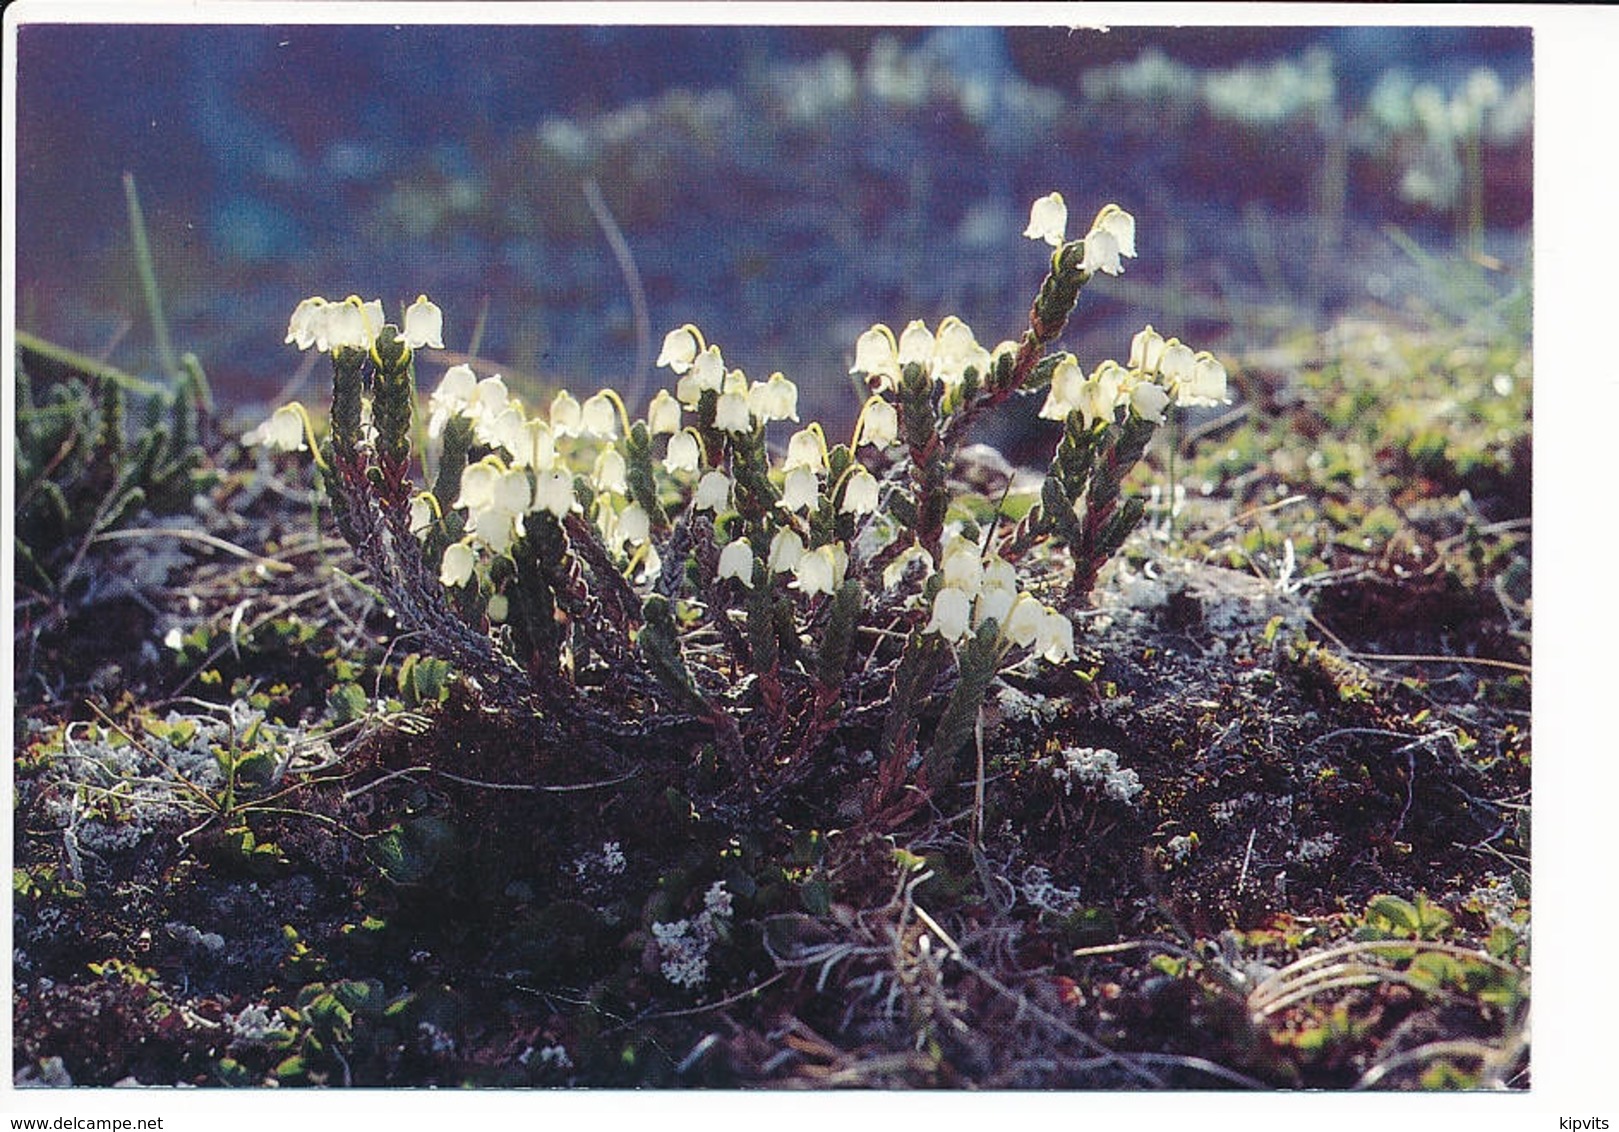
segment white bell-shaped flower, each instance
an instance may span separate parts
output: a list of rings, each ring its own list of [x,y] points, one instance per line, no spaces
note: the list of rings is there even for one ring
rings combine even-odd
[[[677,384],[676,393],[677,399],[687,407],[696,407],[704,391],[720,392],[723,388],[726,376],[724,361],[718,346],[710,345],[696,356]]]
[[[964,637],[970,628],[972,609],[972,599],[964,590],[946,585],[939,590],[933,602],[930,620],[924,632],[937,633],[946,640],[954,642]]]
[[[617,408],[612,395],[604,390],[587,398],[580,410],[580,430],[582,435],[607,440],[617,439],[619,420]]]
[[[789,440],[787,452],[781,469],[788,473],[801,468],[809,468],[822,475],[828,470],[825,443],[819,431],[813,426],[797,431]]]
[[[475,512],[489,509],[493,503],[496,485],[501,469],[499,463],[491,457],[469,465],[462,471],[459,494],[453,506]]]
[[[244,435],[243,442],[248,445],[262,445],[275,451],[298,452],[306,450],[304,416],[295,402],[276,409],[268,419]]]
[[[1151,374],[1159,372],[1166,343],[1156,330],[1149,324],[1133,337],[1129,361],[1129,368]]]
[[[1119,404],[1128,372],[1115,362],[1109,360],[1101,363],[1086,382],[1080,387],[1077,405],[1085,425],[1089,427],[1099,420],[1112,420]]]
[[[875,476],[863,466],[857,464],[849,473],[844,483],[842,499],[839,508],[840,512],[858,515],[871,514],[877,510],[879,501],[879,484]]]
[[[806,594],[833,594],[841,582],[838,553],[840,549],[836,544],[828,544],[805,552],[799,558],[793,569],[794,577],[793,586]]]
[[[463,539],[447,547],[442,555],[439,582],[446,587],[457,587],[466,584],[472,576],[476,563],[476,555],[470,539]]]
[[[429,398],[428,435],[437,438],[451,417],[466,412],[479,383],[470,365],[458,364],[448,368],[437,387]]]
[[[548,414],[553,432],[560,437],[568,437],[581,436],[583,429],[583,410],[579,402],[566,390],[561,390],[555,395]]]
[[[900,375],[897,347],[893,333],[886,325],[877,324],[857,338],[855,363],[850,369],[851,374],[864,375],[871,386],[877,389],[891,388],[898,380]]]
[[[798,421],[798,391],[795,384],[778,371],[772,374],[766,382],[756,382],[750,387],[748,395],[749,409],[755,419],[762,423],[785,420]]]
[[[1114,275],[1122,273],[1121,257],[1135,257],[1135,222],[1132,215],[1112,203],[1101,209],[1084,242],[1084,254],[1080,267],[1082,271],[1093,274],[1099,272]]]
[[[528,425],[519,407],[509,403],[507,408],[490,420],[481,421],[475,429],[480,442],[500,447],[510,454],[512,464],[525,467],[530,463],[532,455]]]
[[[975,370],[980,380],[988,373],[992,360],[991,354],[978,343],[970,327],[958,317],[951,315],[943,320],[935,337],[932,370],[935,379],[946,385],[955,386],[962,382],[968,369]]]
[[[1212,406],[1229,402],[1227,373],[1222,363],[1207,351],[1197,353],[1190,377],[1175,389],[1176,403],[1183,406]]]
[[[442,311],[424,295],[420,295],[404,312],[401,336],[406,346],[413,350],[425,347],[443,349],[442,333],[443,321]]]
[[[985,587],[974,601],[974,628],[988,620],[993,620],[1003,627],[1018,595],[1014,591]]]
[[[1130,406],[1133,412],[1142,419],[1154,423],[1162,423],[1165,418],[1165,411],[1170,402],[1170,393],[1162,387],[1150,381],[1141,380],[1135,382],[1129,389]]]
[[[819,501],[819,480],[815,471],[809,467],[799,467],[787,473],[784,484],[782,498],[779,505],[788,511],[799,511],[816,508]]]
[[[1008,616],[1002,623],[1002,636],[1018,647],[1028,647],[1038,640],[1046,622],[1047,608],[1040,602],[1025,592],[1017,595],[1012,604]]]
[[[627,482],[627,464],[623,455],[615,447],[608,447],[598,455],[593,469],[592,482],[598,491],[624,495],[628,493]]]
[[[899,425],[897,408],[879,394],[874,394],[867,402],[862,411],[860,422],[859,444],[872,444],[881,450],[897,443]]]
[[[983,561],[978,546],[972,541],[958,535],[951,538],[942,549],[941,572],[945,586],[962,590],[970,597],[975,597],[981,590],[984,577]]]
[[[324,324],[329,303],[321,296],[312,296],[302,300],[295,309],[290,320],[285,342],[296,345],[299,350],[305,350],[325,339]],[[321,345],[323,351],[327,348]]]
[[[745,539],[736,539],[721,549],[716,576],[720,579],[734,578],[747,588],[753,585],[754,554],[752,547]]]
[[[1064,242],[1068,213],[1064,199],[1059,192],[1053,192],[1034,201],[1031,207],[1029,223],[1023,234],[1027,238],[1043,240],[1053,247],[1059,246]]]
[[[524,427],[527,452],[527,465],[537,471],[550,471],[554,468],[557,458],[554,434],[547,421],[536,418],[525,422]]]
[[[659,367],[668,367],[677,375],[686,374],[703,348],[702,335],[694,325],[688,324],[667,333],[655,364]]]
[[[741,434],[750,433],[754,426],[746,393],[732,392],[721,393],[716,403],[714,425],[718,430]]]
[[[671,474],[682,472],[697,472],[700,463],[701,447],[697,438],[690,430],[677,433],[670,438],[663,464],[664,469]]]
[[[803,540],[797,532],[787,527],[782,527],[772,539],[767,560],[767,564],[771,572],[777,574],[791,572],[805,551]]]
[[[540,474],[537,478],[533,510],[547,512],[562,521],[571,512],[581,509],[575,494],[572,476],[562,471],[554,471]]]
[[[700,480],[695,491],[692,505],[697,510],[723,511],[729,507],[732,484],[731,479],[717,469],[705,474]]]
[[[324,322],[325,343],[317,342],[317,347],[327,351],[345,348],[369,350],[382,323],[381,305],[379,300],[374,303],[362,303],[357,296],[350,296],[344,303],[328,305]]]
[[[411,500],[410,509],[410,532],[420,539],[425,537],[430,530],[437,516],[435,507],[428,493],[420,493]]]
[[[1074,632],[1072,623],[1067,616],[1059,611],[1047,607],[1034,646],[1035,650],[1049,662],[1056,663],[1074,658]]]
[[[908,365],[915,363],[927,368],[931,367],[936,343],[934,336],[922,320],[912,320],[900,335],[897,346],[897,361],[901,372]]]
[[[682,405],[665,389],[659,389],[648,406],[646,419],[649,432],[653,435],[677,433],[681,429],[682,413]]]
[[[1046,400],[1038,414],[1041,419],[1062,421],[1080,405],[1081,391],[1086,379],[1077,361],[1072,354],[1065,354],[1054,369]]]
[[[619,513],[617,531],[620,541],[636,547],[649,540],[651,531],[650,519],[645,510],[637,503],[632,502]]]

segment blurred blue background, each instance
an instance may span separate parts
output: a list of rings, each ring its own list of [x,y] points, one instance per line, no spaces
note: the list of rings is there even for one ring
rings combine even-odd
[[[1087,364],[1122,352],[1143,321],[1234,356],[1361,302],[1397,304],[1417,281],[1389,226],[1436,250],[1464,249],[1510,271],[1526,262],[1532,203],[1532,36],[1517,28],[866,29],[839,27],[140,26],[24,24],[18,32],[18,326],[141,374],[158,368],[131,254],[121,175],[136,177],[176,344],[199,355],[224,403],[253,411],[295,387],[303,359],[281,341],[291,308],[307,294],[382,296],[393,310],[424,290],[447,311],[446,354],[423,365],[423,386],[475,342],[482,372],[502,371],[533,398],[557,380],[581,390],[609,382],[642,399],[658,380],[643,364],[666,330],[691,320],[753,377],[781,368],[801,384],[810,411],[842,412],[855,335],[873,323],[961,314],[986,344],[1018,335],[1049,249],[1019,236],[1032,198],[1057,188],[1069,199],[1071,237],[1110,199],[1138,215],[1139,260],[1086,295],[1068,342]],[[609,232],[616,227],[632,254],[650,322],[641,326]]]

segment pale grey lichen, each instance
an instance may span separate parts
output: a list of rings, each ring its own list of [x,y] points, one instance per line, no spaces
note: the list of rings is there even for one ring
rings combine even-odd
[[[1072,747],[1062,751],[1052,771],[1053,778],[1064,786],[1065,793],[1072,795],[1075,784],[1111,800],[1131,805],[1143,789],[1138,775],[1134,770],[1120,766],[1117,753],[1104,748]]]
[[[704,893],[704,911],[694,918],[668,922],[653,922],[651,929],[657,947],[661,972],[668,981],[677,986],[693,990],[707,981],[709,952],[719,937],[721,928],[732,916],[733,897],[726,888],[724,881],[717,881]]]

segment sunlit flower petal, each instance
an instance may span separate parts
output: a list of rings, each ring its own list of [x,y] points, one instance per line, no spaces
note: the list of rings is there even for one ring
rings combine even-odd
[[[749,388],[748,401],[751,414],[762,423],[784,420],[798,421],[797,401],[798,393],[797,386],[780,372],[776,372],[765,382],[756,382]]]
[[[737,393],[724,393],[718,399],[715,409],[715,427],[723,431],[741,434],[747,434],[753,430],[753,420],[746,395]]]
[[[789,439],[788,450],[782,466],[783,471],[790,473],[800,468],[810,468],[819,473],[824,473],[828,470],[824,440],[815,428],[806,428],[798,431]]]
[[[533,510],[548,512],[560,520],[564,518],[572,511],[580,509],[575,493],[572,476],[562,471],[542,473],[537,480]]]
[[[1033,648],[1047,660],[1053,663],[1074,659],[1074,628],[1068,617],[1059,611],[1047,607]]]
[[[922,320],[912,320],[900,336],[897,347],[897,363],[902,371],[906,365],[914,363],[931,368],[935,346],[934,336]]]
[[[597,458],[593,469],[592,480],[598,491],[612,492],[622,495],[627,494],[627,466],[624,456],[616,448],[610,447],[603,450]]]
[[[838,565],[835,546],[829,544],[807,551],[800,556],[793,569],[794,579],[793,586],[806,594],[824,593],[831,594],[835,592],[838,582]]]

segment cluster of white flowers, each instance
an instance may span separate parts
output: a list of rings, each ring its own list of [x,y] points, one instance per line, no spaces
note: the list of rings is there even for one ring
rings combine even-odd
[[[1063,784],[1065,793],[1071,794],[1075,783],[1098,792],[1107,798],[1131,805],[1143,788],[1135,770],[1119,766],[1118,754],[1105,748],[1071,747],[1063,750],[1052,772],[1054,779]]]
[[[1166,340],[1149,325],[1133,339],[1128,366],[1109,360],[1101,363],[1087,376],[1071,353],[1060,356],[1040,418],[1061,421],[1077,410],[1088,428],[1099,420],[1114,420],[1118,409],[1127,409],[1146,420],[1162,423],[1167,406],[1211,406],[1227,401],[1227,374],[1222,364],[1208,351],[1195,352],[1175,338]],[[1135,222],[1132,215],[1112,203],[1100,210],[1085,240],[1081,270],[1119,275],[1122,270],[1121,257],[1135,257]],[[1034,202],[1024,236],[1060,247],[1066,238],[1067,208],[1060,193],[1054,192]]]
[[[1122,258],[1135,258],[1135,220],[1132,214],[1111,203],[1101,209],[1084,239],[1084,250],[1080,268],[1088,274],[1102,273],[1118,276],[1123,271]],[[1024,234],[1028,238],[1041,240],[1058,249],[1065,243],[1068,214],[1065,201],[1059,192],[1054,192],[1035,201],[1031,208],[1030,220]]]
[[[1195,352],[1175,338],[1165,340],[1150,324],[1133,337],[1128,367],[1112,360],[1102,361],[1087,378],[1073,354],[1062,355],[1054,371],[1048,396],[1039,414],[1042,419],[1063,420],[1078,410],[1087,428],[1099,420],[1114,421],[1118,409],[1128,409],[1145,420],[1160,423],[1169,404],[1187,407],[1218,405],[1227,401],[1227,373],[1222,363],[1207,351]]]
[[[650,928],[657,946],[662,974],[674,985],[694,989],[707,980],[709,951],[720,935],[720,925],[728,923],[733,913],[733,898],[726,888],[724,881],[716,881],[705,893],[703,911],[694,918],[671,922],[654,922]]]
[[[727,365],[719,347],[688,323],[667,333],[656,361],[677,379],[653,397],[639,425],[611,387],[579,400],[566,389],[556,392],[544,412],[530,414],[498,373],[480,378],[469,364],[450,365],[427,400],[427,435],[441,439],[453,419],[468,422],[476,448],[453,501],[423,491],[411,502],[411,529],[426,542],[449,508],[463,513],[458,540],[441,550],[438,579],[448,589],[476,584],[487,560],[506,554],[540,514],[575,523],[586,508],[607,550],[646,580],[662,568],[646,495],[631,491],[629,436],[644,428],[659,493],[721,520],[741,504],[736,453],[761,451],[767,425],[799,421],[797,386],[779,372],[760,382]],[[895,396],[908,368],[939,388],[933,402],[948,414],[965,402],[971,374],[981,381],[1021,353],[1011,340],[986,349],[963,320],[949,315],[932,328],[918,319],[898,333],[879,323],[858,337],[851,373],[862,376],[870,393],[838,460],[819,422],[798,429],[766,470],[778,497],[771,516],[731,525],[729,539],[718,548],[716,579],[729,586],[785,585],[806,598],[837,594],[850,569],[851,546],[828,533],[825,515],[854,517],[863,559],[888,548],[873,543],[873,531],[906,537],[884,517],[884,486],[876,472],[885,451],[900,443],[901,403]],[[1052,661],[1073,657],[1073,627],[1068,618],[1018,588],[1014,566],[965,536],[949,532],[933,553],[916,544],[892,554],[884,585],[941,575],[910,607],[927,616],[926,631],[955,644],[993,618],[1005,649],[1027,649]],[[1078,413],[1088,427],[1123,410],[1156,423],[1169,405],[1214,405],[1226,399],[1226,371],[1216,359],[1148,328],[1135,336],[1128,366],[1106,361],[1087,378],[1072,355],[1059,357],[1040,416],[1060,420]],[[373,348],[383,320],[382,303],[351,296],[338,304],[317,296],[302,301],[292,315],[286,340],[306,349]],[[1136,252],[1134,216],[1113,203],[1101,208],[1084,239],[1081,270],[1117,275]],[[301,405],[278,410],[246,439],[285,451],[305,450],[311,429]],[[399,339],[409,349],[442,346],[443,313],[423,295],[404,311]],[[1035,200],[1026,234],[1064,251],[1068,210],[1059,192]],[[491,620],[504,619],[507,600],[496,593],[487,607]]]
[[[961,386],[969,369],[975,370],[980,377],[986,375],[1002,354],[1016,352],[1018,344],[1006,340],[990,351],[979,344],[970,326],[956,316],[948,316],[939,323],[937,331],[931,331],[922,320],[912,320],[897,338],[887,325],[876,324],[857,339],[855,361],[850,374],[862,375],[874,393],[888,392],[896,387],[907,365],[920,364],[932,380],[944,386],[947,393]],[[873,443],[883,426],[868,420],[865,440]]]
[[[1028,648],[1054,662],[1074,656],[1074,628],[1067,616],[1019,589],[1016,571],[1012,564],[993,554],[984,555],[977,543],[956,532],[949,535],[943,544],[938,569],[943,584],[934,596],[926,632],[936,633],[948,641],[958,641],[987,620],[993,619],[999,627],[1001,641],[1008,647]],[[920,549],[912,553],[927,556]]]
[[[322,352],[351,348],[370,351],[386,320],[381,300],[366,301],[354,294],[339,302],[331,302],[320,296],[312,296],[301,301],[292,315],[285,341],[303,350],[314,347]],[[399,337],[412,350],[427,347],[442,349],[442,311],[424,296],[419,296],[405,311]]]

